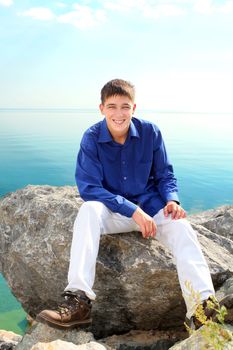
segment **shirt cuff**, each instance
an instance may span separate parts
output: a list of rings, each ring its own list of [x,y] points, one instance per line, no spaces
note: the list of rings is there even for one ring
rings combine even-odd
[[[180,203],[179,198],[177,192],[173,192],[171,193],[167,193],[165,196],[166,203],[169,201],[174,201],[178,203],[179,205]]]
[[[124,204],[123,204],[119,207],[118,212],[122,215],[128,217],[132,217],[133,213],[134,213],[138,206],[135,204],[125,199]]]

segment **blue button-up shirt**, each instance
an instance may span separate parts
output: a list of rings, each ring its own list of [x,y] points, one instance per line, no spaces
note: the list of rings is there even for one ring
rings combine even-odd
[[[107,127],[105,119],[89,128],[84,134],[81,143],[77,159],[76,173],[75,176],[79,192],[84,201],[99,201],[106,205],[111,211],[116,212],[128,217],[131,217],[139,205],[148,215],[153,216],[171,200],[179,202],[177,191],[177,187],[176,180],[173,173],[173,168],[168,159],[161,133],[157,126],[150,122],[136,118],[132,118],[127,138],[124,144],[120,144],[114,141]]]

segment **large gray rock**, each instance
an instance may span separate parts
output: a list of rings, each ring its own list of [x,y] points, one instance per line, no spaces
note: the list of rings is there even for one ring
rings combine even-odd
[[[22,340],[22,336],[19,335],[15,333],[10,331],[0,330],[0,350],[13,350],[15,349],[17,344]]]
[[[76,329],[70,330],[62,330],[53,328],[48,326],[44,324],[39,324],[34,325],[24,336],[21,342],[17,346],[15,350],[30,350],[35,344],[40,343],[49,343],[55,341],[59,339],[65,342],[69,342],[78,345],[85,344],[95,340],[91,332],[86,332],[82,330],[78,332]]]
[[[103,339],[99,339],[98,343],[103,345],[106,350],[135,350],[142,349],[167,350],[178,341],[187,338],[187,332],[174,330],[160,331],[142,331],[138,330],[138,331],[133,330],[128,333],[121,335],[114,335]],[[47,324],[35,323],[33,327],[29,329],[15,349],[16,350],[31,350],[35,344],[50,344],[52,350],[52,346],[56,346],[55,341],[59,339],[67,343],[78,345],[85,344],[87,349],[95,343],[96,345],[93,333],[75,329],[67,330],[63,330],[49,327]]]
[[[190,218],[194,224],[195,223],[202,225],[211,231],[217,233],[217,234],[230,239],[233,240],[233,206],[223,206],[218,208],[205,211],[199,214],[193,215]]]
[[[60,299],[60,295],[67,283],[67,274],[73,223],[82,201],[74,187],[28,186],[9,195],[0,201],[0,242],[1,246],[0,259],[2,271],[15,295],[26,311],[33,315],[45,307],[53,307]],[[173,260],[170,252],[155,240],[144,240],[139,232],[134,233],[106,235],[101,238],[94,289],[98,295],[93,310],[93,321],[92,332],[98,336],[126,332],[131,329],[147,329],[165,328],[181,325],[184,319],[185,309]],[[222,285],[225,280],[233,275],[233,244],[228,235],[219,235],[192,218],[195,226],[199,232],[200,240],[209,265],[215,285]],[[227,207],[221,210],[227,213],[233,207]],[[233,220],[228,225],[233,226]]]
[[[130,332],[125,334],[119,335],[114,335],[101,340],[102,344],[110,347],[110,349],[119,350],[149,350],[147,349],[156,350],[167,350],[173,345],[177,342],[188,337],[187,332],[183,331],[165,330],[167,331],[155,330],[146,331],[136,330],[131,330]]]
[[[59,340],[54,341],[49,343],[38,343],[31,348],[31,350],[106,350],[106,347],[96,342],[92,342],[80,345],[76,345],[72,343],[66,342]]]
[[[170,348],[170,350],[202,350],[207,349],[212,350],[216,349],[227,350],[232,350],[233,348],[233,344],[232,335],[233,327],[229,325],[225,325],[222,329],[222,335],[225,334],[224,338],[219,337],[219,338],[216,337],[216,333],[213,334],[213,329],[211,332],[211,328],[204,326],[193,334],[188,338],[180,342],[179,342]],[[225,340],[224,344],[221,346],[217,343],[217,339]],[[215,344],[213,347],[213,341],[215,335]],[[208,337],[204,336],[204,334],[209,335]],[[225,333],[230,332],[227,334]]]

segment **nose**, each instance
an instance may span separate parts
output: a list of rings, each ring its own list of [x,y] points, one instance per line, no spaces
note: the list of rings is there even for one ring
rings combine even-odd
[[[117,118],[121,118],[123,116],[123,112],[122,109],[119,108],[115,110],[114,116]]]

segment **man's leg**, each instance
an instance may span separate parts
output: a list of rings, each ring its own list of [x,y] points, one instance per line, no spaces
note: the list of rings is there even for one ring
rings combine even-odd
[[[88,201],[83,204],[80,209],[74,224],[73,237],[71,249],[69,272],[68,273],[68,284],[64,291],[70,290],[68,291],[83,290],[89,299],[95,300],[95,294],[92,289],[94,283],[96,263],[99,248],[100,234],[112,233],[129,232],[137,229],[137,225],[132,219],[110,211],[107,207],[100,202],[94,201]]]
[[[43,310],[37,317],[37,321],[45,322],[52,326],[57,326],[65,328],[81,325],[88,325],[91,321],[91,300],[95,300],[95,294],[92,289],[94,283],[96,262],[99,248],[100,235],[107,233],[129,232],[137,229],[137,226],[133,219],[125,217],[117,213],[113,213],[105,207],[102,203],[95,201],[84,202],[80,209],[74,224],[73,237],[71,248],[70,265],[68,275],[68,285],[65,289],[64,295],[64,303],[55,310]]]
[[[190,294],[185,285],[186,281],[191,283],[193,289],[200,293],[201,301],[207,300],[210,295],[214,295],[215,293],[209,269],[202,252],[195,232],[189,223],[186,219],[172,220],[170,216],[166,218],[163,213],[163,210],[161,210],[153,217],[157,225],[157,232],[156,236],[158,240],[168,248],[172,253],[175,259],[179,281],[183,294],[187,309],[187,318],[191,318],[193,314],[195,305],[189,299]]]

